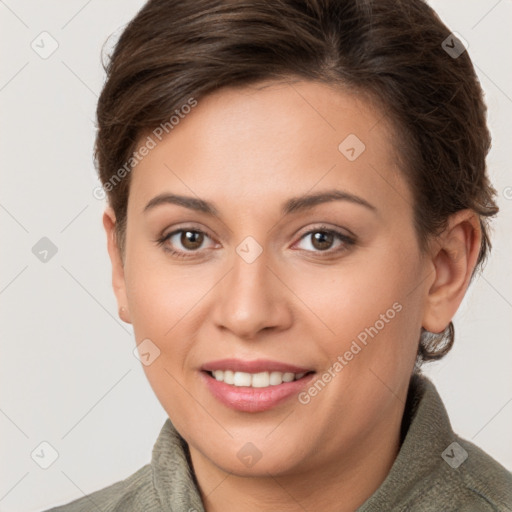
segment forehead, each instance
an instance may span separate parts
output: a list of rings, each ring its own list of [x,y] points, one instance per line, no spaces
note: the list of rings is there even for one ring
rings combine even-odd
[[[141,139],[142,145],[152,138],[151,149],[134,169],[131,183],[130,200],[139,210],[154,196],[164,191],[215,198],[220,203],[243,197],[261,208],[261,201],[281,201],[283,195],[298,195],[312,189],[342,188],[378,202],[384,202],[394,195],[408,196],[408,192],[398,171],[392,129],[385,113],[364,97],[324,84],[300,81],[296,82],[266,82],[242,88],[224,88],[199,100],[196,106],[175,118],[172,128],[158,138],[153,131]]]

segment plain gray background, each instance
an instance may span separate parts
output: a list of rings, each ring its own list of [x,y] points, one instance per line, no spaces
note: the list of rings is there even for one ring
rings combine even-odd
[[[0,0],[1,34],[0,105],[2,117],[0,144],[1,171],[0,210],[2,249],[0,284],[1,331],[0,464],[0,511],[35,512],[81,497],[129,476],[150,460],[152,447],[167,416],[152,391],[134,354],[135,343],[131,328],[118,319],[101,219],[104,203],[94,198],[92,192],[98,184],[92,160],[95,106],[104,78],[101,62],[101,47],[110,35],[118,33],[144,3],[140,0],[106,0],[30,1]],[[426,368],[439,389],[456,432],[483,448],[506,467],[512,470],[512,389],[511,360],[512,276],[510,263],[512,223],[512,58],[512,3],[508,0],[438,0],[430,2],[446,24],[469,42],[469,51],[486,94],[493,145],[488,161],[491,178],[499,193],[500,216],[494,221],[493,252],[482,276],[471,286],[455,318],[456,344],[447,358]],[[44,236],[58,249],[43,262],[32,251]],[[40,466],[51,462],[51,449],[42,442],[49,443],[59,456],[46,470]]]

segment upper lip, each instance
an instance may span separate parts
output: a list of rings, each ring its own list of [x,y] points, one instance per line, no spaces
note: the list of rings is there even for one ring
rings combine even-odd
[[[254,360],[228,359],[223,359],[205,363],[200,369],[204,371],[227,370],[244,372],[249,373],[257,373],[267,371],[275,371],[285,373],[306,373],[314,370],[307,368],[276,361],[260,359]]]

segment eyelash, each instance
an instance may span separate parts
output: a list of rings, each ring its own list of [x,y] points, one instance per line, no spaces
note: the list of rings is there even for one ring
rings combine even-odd
[[[343,252],[355,244],[355,239],[340,232],[326,226],[320,226],[305,233],[300,237],[299,241],[304,239],[309,235],[319,232],[327,234],[332,234],[340,240],[343,244],[342,246],[334,250],[316,251],[305,251],[308,252],[313,252],[322,254],[326,254],[330,256]],[[162,246],[164,250],[174,257],[185,258],[195,257],[199,251],[189,251],[189,253],[172,249],[164,245],[166,241],[176,234],[188,231],[198,234],[201,234],[211,238],[207,233],[200,229],[190,228],[185,227],[174,231],[155,240],[158,247]]]

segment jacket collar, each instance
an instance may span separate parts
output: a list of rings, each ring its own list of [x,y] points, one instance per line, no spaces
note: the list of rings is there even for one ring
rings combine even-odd
[[[398,455],[387,477],[374,494],[359,508],[357,512],[377,512],[388,510],[411,494],[416,485],[431,475],[440,464],[445,464],[440,455],[453,439],[454,435],[444,405],[432,382],[422,374],[414,374],[411,379],[402,425],[402,444]],[[151,464],[155,490],[161,504],[162,510],[177,512],[204,512],[203,506],[198,487],[192,468],[187,444],[178,433],[168,417],[153,448]]]
[[[429,486],[427,482],[432,480],[433,475],[438,475],[440,470],[446,463],[440,456],[455,438],[445,407],[434,385],[428,378],[421,374],[414,374],[411,379],[402,422],[402,443],[398,454],[386,478],[375,492],[362,506],[358,508],[356,512],[377,512],[400,509],[420,495]]]
[[[161,510],[176,512],[204,512],[204,510],[197,483],[194,477],[187,443],[178,433],[168,417],[152,450],[151,466],[153,471],[153,479],[154,487],[161,505]]]

